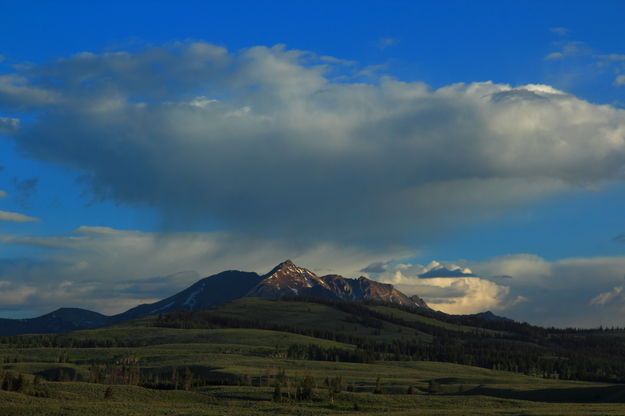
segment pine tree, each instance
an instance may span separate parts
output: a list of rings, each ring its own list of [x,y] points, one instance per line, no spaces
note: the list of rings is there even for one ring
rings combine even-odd
[[[183,375],[183,378],[182,383],[183,389],[187,391],[191,389],[193,382],[193,375],[189,367],[185,367]]]
[[[280,383],[276,383],[273,394],[273,400],[274,402],[278,402],[282,401],[282,396]]]
[[[13,390],[14,382],[14,377],[12,373],[8,372],[4,374],[4,377],[2,383],[2,390],[8,391],[12,391]]]
[[[435,394],[440,392],[441,388],[441,387],[438,381],[434,380],[430,380],[428,387],[428,392],[431,394]]]
[[[376,382],[376,384],[373,393],[376,394],[381,394],[383,393],[383,389],[380,377],[377,377]]]
[[[15,381],[13,389],[14,391],[22,393],[26,390],[26,381],[21,373],[19,375]]]
[[[113,391],[111,386],[108,386],[104,393],[104,399],[108,400],[113,398]]]
[[[313,378],[309,375],[304,377],[301,383],[299,396],[300,400],[312,400],[314,397],[314,391],[315,383]]]

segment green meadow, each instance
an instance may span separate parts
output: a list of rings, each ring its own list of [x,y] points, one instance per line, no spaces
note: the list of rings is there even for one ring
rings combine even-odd
[[[56,335],[29,335],[0,338],[1,372],[0,415],[12,416],[33,415],[59,416],[118,415],[381,415],[625,415],[625,384],[548,378],[453,363],[415,360],[403,355],[383,354],[365,363],[293,357],[306,350],[354,353],[359,347],[353,344],[285,331],[253,328],[178,328],[155,326],[164,317],[152,317],[106,328]],[[215,316],[247,318],[250,306],[256,308],[256,318],[275,324],[345,332],[351,336],[387,339],[400,336],[425,342],[433,335],[397,323],[371,328],[347,313],[337,313],[331,306],[306,302],[287,302],[247,300],[216,308]],[[422,321],[429,325],[440,325],[448,330],[464,332],[476,329],[424,316],[420,318],[385,306],[373,306],[376,311]]]

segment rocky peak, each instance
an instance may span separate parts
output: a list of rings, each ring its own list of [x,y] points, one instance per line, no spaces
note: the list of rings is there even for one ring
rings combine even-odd
[[[416,305],[416,306],[427,309],[431,309],[424,300],[420,297],[416,295],[413,295],[408,298]]]
[[[265,275],[266,276],[272,275],[273,274],[281,270],[287,270],[291,268],[296,268],[297,266],[289,259],[288,259],[284,261],[275,266],[272,270]]]
[[[409,306],[427,307],[423,301],[417,302],[410,299],[405,295],[394,288],[391,284],[381,283],[363,276],[353,279],[334,274],[319,277],[311,271],[296,265],[289,259],[275,266],[270,272],[262,276],[262,280],[245,295],[251,297],[266,297],[273,298],[283,296],[294,296],[298,295],[318,297],[335,300],[373,300],[396,303]]]
[[[297,266],[290,260],[286,260],[275,267],[269,272],[263,276],[263,280],[250,291],[247,296],[272,297],[297,295],[304,294],[308,289],[319,287],[323,289],[327,289],[327,284],[313,272],[304,268]]]
[[[270,272],[263,276],[266,279],[273,279],[277,278],[286,279],[290,279],[296,281],[305,281],[309,284],[313,284],[313,281],[319,283],[323,281],[315,274],[311,271],[296,265],[290,260],[286,260],[273,268]]]

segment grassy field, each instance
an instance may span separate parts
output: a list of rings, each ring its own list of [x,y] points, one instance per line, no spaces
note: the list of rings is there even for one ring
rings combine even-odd
[[[353,350],[354,345],[272,330],[235,328],[205,329],[152,328],[153,319],[145,319],[111,327],[60,335],[55,346],[28,344],[25,340],[38,340],[36,334],[0,344],[0,383],[10,374],[14,379],[21,375],[22,383],[19,388],[0,390],[0,416],[39,415],[54,416],[125,415],[381,415],[625,415],[625,385],[548,379],[451,363],[420,361],[380,361],[369,363],[318,361],[288,358],[287,350],[294,345]],[[353,317],[324,305],[306,303],[274,302],[271,309],[258,312],[263,319],[296,326],[308,326],[350,332],[359,336],[373,336],[369,327],[353,321]],[[144,383],[134,376],[144,373],[163,377],[189,373],[188,383],[155,388]],[[259,306],[261,301],[252,299],[230,304],[217,310],[222,316],[248,317],[250,308]],[[400,326],[387,325],[379,333],[381,337],[400,336],[419,337],[420,333]],[[406,320],[422,318],[383,306],[374,306],[376,312],[394,315]],[[428,317],[422,317],[423,323],[447,325],[449,330],[466,331],[470,329],[455,324],[430,322]],[[80,345],[92,340],[96,346],[110,341],[111,347],[61,347],[57,345]],[[302,398],[297,395],[307,379],[311,390],[310,397]],[[98,379],[93,375],[99,371],[106,373],[108,378]]]
[[[47,382],[43,384],[50,392],[50,398],[33,397],[23,393],[0,391],[0,415],[249,415],[268,414],[299,415],[361,415],[365,414],[426,415],[622,415],[625,410],[625,390],[622,386],[538,379],[507,373],[449,364],[425,362],[403,363],[391,362],[369,364],[330,363],[251,357],[245,355],[202,353],[202,347],[186,351],[185,344],[179,344],[173,350],[168,347],[143,352],[148,356],[159,356],[161,365],[173,361],[180,363],[203,363],[224,372],[235,374],[249,374],[259,381],[251,385],[235,386],[204,386],[188,391],[155,390],[125,385],[108,385],[80,382]],[[262,381],[263,376],[276,374],[283,369],[291,378],[312,375],[318,384],[313,400],[276,402],[272,400],[274,389],[270,380]],[[332,399],[323,384],[324,378],[339,375],[354,387],[354,391],[341,391]],[[176,350],[198,356],[198,360],[171,355]],[[436,393],[427,392],[432,379],[441,385]],[[378,376],[381,380],[382,394],[373,394]],[[412,394],[406,394],[409,384],[414,387]],[[112,392],[109,398],[105,398],[109,386]],[[590,403],[579,403],[582,399]]]

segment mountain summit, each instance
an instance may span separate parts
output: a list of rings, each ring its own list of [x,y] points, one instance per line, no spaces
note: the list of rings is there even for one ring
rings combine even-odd
[[[231,270],[222,272],[200,280],[181,292],[155,303],[140,305],[120,314],[112,316],[105,316],[90,311],[74,309],[61,309],[53,313],[36,318],[18,320],[0,319],[0,335],[10,335],[22,333],[44,333],[65,332],[78,329],[89,329],[155,314],[186,310],[191,311],[203,309],[245,297],[277,298],[287,296],[307,296],[339,301],[349,301],[370,300],[394,303],[405,306],[429,309],[426,303],[416,295],[408,297],[389,284],[380,283],[362,276],[356,279],[347,278],[334,274],[319,276],[311,271],[296,265],[291,260],[286,260],[275,267],[264,276],[256,273]]]
[[[284,296],[310,296],[333,300],[351,301],[364,300],[371,300],[395,303],[406,306],[421,307],[428,308],[424,301],[418,297],[411,299],[396,289],[392,285],[377,282],[362,276],[357,279],[347,278],[334,274],[319,276],[309,270],[297,266],[291,260],[286,260],[267,273],[259,283],[246,294],[247,297],[261,297],[274,298]]]

